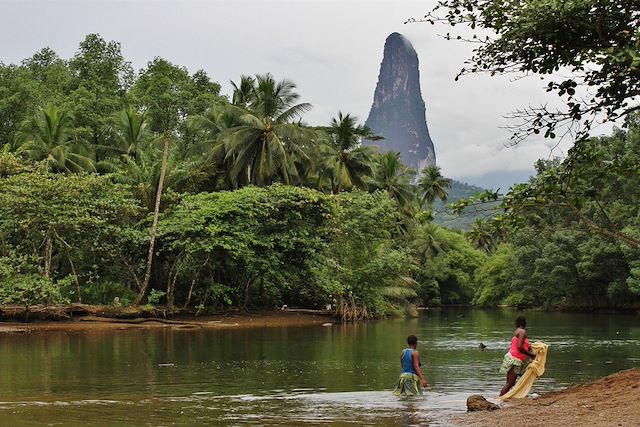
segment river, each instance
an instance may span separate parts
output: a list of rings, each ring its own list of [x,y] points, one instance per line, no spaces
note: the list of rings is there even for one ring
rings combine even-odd
[[[465,411],[465,400],[469,393],[495,397],[505,379],[497,372],[514,330],[513,322],[518,313],[512,310],[434,309],[422,311],[419,318],[376,321],[345,325],[228,330],[145,330],[60,332],[55,331],[0,335],[0,426],[95,426],[302,425],[447,425],[449,417]],[[534,392],[541,393],[592,380],[620,370],[640,366],[640,314],[562,313],[526,312],[530,340],[541,340],[550,345],[546,374],[534,385]],[[408,334],[417,334],[425,372],[430,386],[424,397],[399,400],[390,393],[399,372],[399,355]],[[478,348],[481,341],[487,349]]]

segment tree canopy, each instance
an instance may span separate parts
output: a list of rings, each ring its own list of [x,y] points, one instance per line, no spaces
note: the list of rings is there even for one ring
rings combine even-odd
[[[25,305],[74,301],[105,304],[162,304],[167,312],[186,311],[197,314],[219,310],[267,308],[284,305],[314,308],[333,306],[335,315],[351,320],[416,312],[416,305],[459,304],[495,305],[500,304],[570,308],[635,306],[640,303],[640,214],[638,208],[640,127],[637,114],[627,114],[626,127],[610,136],[586,139],[571,149],[566,158],[537,162],[537,177],[502,194],[446,179],[437,165],[425,169],[415,184],[416,172],[402,162],[399,154],[362,146],[362,140],[378,138],[352,114],[339,111],[328,124],[305,124],[304,115],[312,106],[302,101],[293,82],[266,74],[240,77],[228,95],[203,71],[192,72],[163,58],[156,58],[136,73],[122,54],[120,45],[89,34],[71,59],[63,59],[47,48],[18,64],[0,66],[0,302]],[[466,231],[440,225],[433,219],[468,209],[471,203],[481,207],[468,219]],[[469,200],[459,198],[480,192]]]

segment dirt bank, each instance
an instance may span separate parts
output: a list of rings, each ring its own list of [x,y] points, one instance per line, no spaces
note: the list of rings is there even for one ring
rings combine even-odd
[[[537,399],[523,399],[519,401],[505,403],[504,408],[493,412],[471,413],[453,420],[456,425],[465,426],[493,426],[536,425],[569,427],[578,426],[640,426],[640,368],[620,372],[590,383],[543,395]]]
[[[256,328],[322,325],[328,323],[335,324],[339,321],[325,313],[299,312],[292,310],[275,310],[246,313],[232,313],[214,316],[183,316],[171,318],[157,317],[133,317],[131,312],[123,318],[120,313],[115,317],[104,316],[103,313],[94,314],[89,312],[66,319],[53,321],[41,320],[35,320],[31,322],[0,321],[0,333],[26,333],[42,331],[90,331],[164,328],[181,329],[223,329]]]

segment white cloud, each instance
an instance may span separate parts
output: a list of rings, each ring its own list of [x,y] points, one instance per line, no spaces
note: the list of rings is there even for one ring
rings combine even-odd
[[[479,176],[492,171],[514,171],[533,170],[533,164],[537,159],[554,157],[548,145],[538,142],[525,142],[513,147],[506,147],[501,143],[489,144],[467,144],[456,150],[450,150],[440,156],[439,163],[443,170],[443,174],[454,178]]]

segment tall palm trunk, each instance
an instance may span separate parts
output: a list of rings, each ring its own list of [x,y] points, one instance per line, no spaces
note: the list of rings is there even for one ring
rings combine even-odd
[[[50,277],[53,248],[53,239],[51,235],[51,230],[48,231],[45,241],[44,256],[44,273],[45,277],[49,278]]]
[[[181,267],[186,256],[184,257],[182,256],[183,252],[181,252],[176,258],[169,272],[166,298],[167,296],[167,308],[171,311],[173,311],[175,307],[174,306],[175,301],[174,296],[175,285],[179,276]]]
[[[145,276],[140,290],[134,302],[134,305],[139,305],[144,297],[145,295],[150,281],[153,261],[155,243],[157,232],[157,228],[159,216],[160,205],[164,182],[166,172],[169,148],[169,139],[168,132],[165,130],[164,137],[164,143],[161,170],[156,196],[153,220],[151,230],[150,240],[147,263]]]

